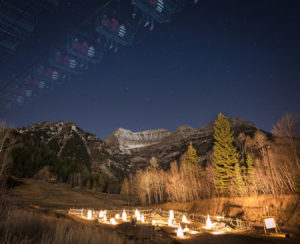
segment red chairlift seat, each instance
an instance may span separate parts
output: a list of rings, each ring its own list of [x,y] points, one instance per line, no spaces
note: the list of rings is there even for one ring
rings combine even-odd
[[[132,44],[135,34],[137,30],[136,26],[128,20],[124,20],[124,19],[118,17],[117,14],[112,11],[107,10],[101,14],[97,16],[96,25],[96,31],[103,36],[108,39],[112,40],[121,45],[126,46]]]
[[[70,55],[68,52],[61,48],[56,50],[50,54],[50,60],[49,62],[51,66],[57,69],[61,72],[65,72],[69,74],[79,74],[83,71],[82,70],[80,67],[80,63],[77,57],[73,55]],[[55,78],[56,76],[52,77]]]
[[[104,49],[100,47],[100,46],[97,42],[96,38],[86,33],[78,31],[74,33],[69,35],[66,50],[69,54],[77,58],[82,61],[84,60],[85,62],[95,64],[95,63],[99,63],[102,59],[104,54]]]

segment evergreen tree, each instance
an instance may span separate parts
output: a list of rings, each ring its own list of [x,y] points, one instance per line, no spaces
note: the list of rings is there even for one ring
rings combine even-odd
[[[245,186],[241,172],[241,169],[239,163],[237,163],[235,164],[234,177],[234,188],[236,195],[241,196],[244,194]]]
[[[185,154],[185,162],[188,164],[193,165],[197,165],[197,164],[199,161],[199,156],[198,158],[197,153],[195,149],[192,144],[192,142],[189,143],[191,144],[189,144],[187,152]]]
[[[254,183],[254,167],[253,160],[250,154],[247,154],[246,164],[247,166],[247,183],[252,186]]]
[[[217,190],[222,193],[227,194],[229,193],[229,189],[232,182],[233,174],[235,170],[235,166],[239,161],[239,155],[236,151],[236,149],[233,145],[233,132],[231,132],[230,127],[229,121],[227,119],[224,115],[220,113],[216,121],[215,120],[214,133],[213,160],[212,161],[215,171],[215,185]]]

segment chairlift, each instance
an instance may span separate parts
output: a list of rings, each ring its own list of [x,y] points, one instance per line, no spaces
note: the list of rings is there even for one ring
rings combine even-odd
[[[111,48],[113,44],[117,45],[119,44],[125,46],[132,44],[134,38],[137,31],[137,27],[132,21],[122,17],[119,12],[107,7],[103,12],[96,17],[96,30],[99,34],[99,38],[102,39],[103,36],[106,40],[106,47],[108,47],[109,42]]]
[[[77,57],[74,55],[68,53],[65,49],[66,48],[58,48],[52,52],[51,51],[50,58],[50,65],[57,69],[51,73],[52,79],[54,80],[58,80],[59,78],[60,73],[66,73],[76,75],[74,74],[79,74],[84,70],[88,69],[88,65],[86,61],[85,60],[81,60]],[[87,48],[88,50],[88,47],[84,47]]]
[[[170,22],[171,16],[182,8],[184,4],[184,0],[132,0],[131,2],[134,7],[134,10],[133,17],[135,17],[137,10],[140,10],[142,14],[142,18],[145,18],[145,15],[150,17],[157,22],[161,24],[164,23]]]
[[[54,67],[48,64],[38,64],[33,67],[32,74],[31,73],[32,80],[29,82],[32,82],[38,89],[43,90],[50,89],[54,87],[54,85],[62,84],[61,83],[61,82],[67,79],[69,79],[69,75],[64,73],[60,71]]]
[[[97,38],[84,32],[76,31],[76,32],[69,35],[68,37],[67,46],[66,48],[68,53],[73,56],[82,61],[82,62],[96,64],[94,63],[99,63],[103,57],[104,53],[104,49],[97,43]]]

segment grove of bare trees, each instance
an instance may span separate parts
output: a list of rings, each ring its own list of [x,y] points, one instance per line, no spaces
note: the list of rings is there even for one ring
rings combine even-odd
[[[242,133],[235,137],[233,142],[236,147],[239,156],[239,162],[232,171],[231,184],[229,190],[229,196],[248,196],[262,194],[273,194],[275,197],[280,194],[295,193],[300,186],[300,170],[299,161],[300,157],[299,152],[300,144],[299,131],[299,120],[297,116],[286,112],[277,122],[274,126],[272,132],[273,136],[258,129],[254,135],[246,135]],[[203,198],[210,198],[215,196],[219,196],[220,192],[216,187],[216,169],[213,163],[209,162],[203,167],[192,144],[191,143],[184,155],[177,161],[171,162],[169,170],[165,171],[160,169],[156,158],[151,158],[148,167],[133,174],[124,180],[121,193],[129,204],[141,203],[144,204],[150,204],[161,203],[166,201],[177,202],[187,202]]]

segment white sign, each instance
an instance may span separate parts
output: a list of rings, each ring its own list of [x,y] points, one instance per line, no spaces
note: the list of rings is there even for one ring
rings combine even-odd
[[[273,218],[268,218],[264,219],[264,220],[266,228],[267,229],[277,228],[276,227],[275,219]]]

